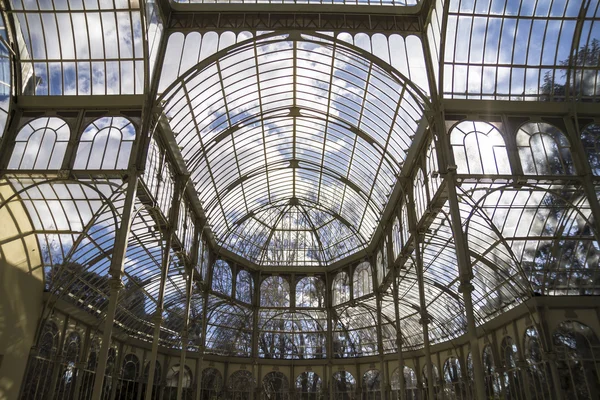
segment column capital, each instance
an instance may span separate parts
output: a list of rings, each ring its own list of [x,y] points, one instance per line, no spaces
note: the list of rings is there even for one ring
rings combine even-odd
[[[157,308],[154,314],[152,315],[151,319],[153,323],[158,324],[162,323],[163,319],[162,313],[162,309],[158,308]]]
[[[429,325],[431,321],[429,317],[428,316],[424,316],[420,319],[419,320],[419,324],[424,325]]]
[[[115,291],[116,292],[120,291],[124,286],[122,281],[120,277],[115,277],[117,276],[110,278],[108,281],[111,292]]]
[[[469,279],[469,281],[465,281],[461,283],[458,289],[459,293],[469,294],[473,292],[474,291],[474,287],[470,281]]]

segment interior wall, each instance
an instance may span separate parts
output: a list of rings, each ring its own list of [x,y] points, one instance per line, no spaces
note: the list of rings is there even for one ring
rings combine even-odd
[[[20,201],[11,201],[0,209],[0,360],[0,400],[17,400],[20,387],[42,306],[43,284],[43,273],[37,240],[32,232],[32,226],[24,207]],[[5,181],[0,181],[0,205],[14,193],[11,186]]]

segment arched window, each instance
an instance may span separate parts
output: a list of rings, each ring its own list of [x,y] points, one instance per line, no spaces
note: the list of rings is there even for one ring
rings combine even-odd
[[[350,289],[349,280],[348,276],[346,272],[339,272],[334,277],[332,286],[333,291],[332,295],[333,305],[338,305],[346,302],[350,300]]]
[[[410,225],[409,224],[407,204],[408,203],[406,198],[405,198],[402,204],[401,211],[401,220],[400,222],[402,230],[402,243],[404,247],[408,242],[410,237],[409,230]]]
[[[212,277],[212,290],[216,292],[227,296],[231,296],[232,290],[232,273],[228,263],[222,260],[216,260],[213,266]]]
[[[533,327],[529,327],[525,332],[523,349],[525,358],[528,364],[527,371],[529,378],[531,395],[535,398],[544,399],[550,397],[551,388],[549,379],[550,375],[549,367],[545,361],[544,362],[542,344],[537,329]]]
[[[504,366],[504,378],[506,391],[510,394],[511,398],[526,398],[523,385],[521,381],[519,372],[517,368],[517,347],[511,336],[507,336],[502,339],[501,350],[502,362]]]
[[[405,385],[406,400],[417,400],[418,386],[417,381],[417,377],[415,372],[411,367],[404,366],[403,373],[403,377]],[[393,398],[400,398],[399,394],[400,386],[400,377],[399,370],[400,369],[396,368],[393,373],[391,379],[391,389],[397,395]]]
[[[74,385],[76,370],[75,366],[78,361],[81,348],[81,337],[79,333],[74,331],[69,333],[66,338],[63,349],[63,360],[60,367],[59,380],[56,387],[56,393],[55,398],[69,400],[73,398],[74,394],[75,385]]]
[[[392,230],[393,250],[394,258],[397,258],[400,253],[402,249],[402,246],[403,240],[401,236],[400,226],[400,222],[397,216],[394,219]]]
[[[160,387],[162,376],[162,370],[160,362],[157,360],[155,364],[153,380],[152,387],[152,400],[158,400],[160,395]],[[147,362],[144,371],[144,377],[142,387],[142,394],[145,394],[148,381],[150,364],[151,363]]]
[[[474,370],[472,357],[472,353],[470,351],[467,356],[467,375],[470,381],[474,381]]]
[[[356,387],[356,383],[355,379],[352,374],[346,371],[338,371],[333,374],[332,379],[332,394],[335,399],[350,399],[354,398],[354,394]]]
[[[462,370],[458,358],[451,356],[445,361],[443,366],[444,388],[444,392],[448,398],[456,399],[455,398],[461,399],[467,397],[467,390],[462,379]]]
[[[128,354],[124,357],[121,371],[121,375],[118,383],[116,399],[132,399],[136,398],[139,390],[138,378],[140,373],[140,363],[138,357],[133,354]]]
[[[289,282],[284,277],[278,276],[270,276],[263,280],[261,284],[260,291],[261,300],[259,305],[267,307],[290,307],[290,291]]]
[[[296,379],[296,392],[300,394],[300,398],[304,400],[316,400],[320,398],[320,394],[322,389],[322,381],[320,377],[315,373],[311,371],[300,373]]]
[[[2,18],[0,18],[0,35],[4,40],[0,41],[0,138],[3,137],[7,122],[10,104],[12,90],[11,87],[12,76],[11,72],[11,60],[12,62],[11,52],[8,47],[7,33],[7,29]]]
[[[37,118],[31,121],[21,128],[16,138],[13,152],[8,165],[8,169],[35,170],[57,170],[61,168],[67,146],[70,136],[70,130],[67,124],[61,119],[53,117]]]
[[[364,394],[364,398],[371,400],[372,399],[381,399],[381,378],[380,373],[377,369],[372,369],[367,371],[363,374],[362,385],[363,392]]]
[[[434,392],[437,393],[439,392],[439,387],[438,389],[440,382],[439,371],[436,365],[432,363],[432,369]],[[424,365],[423,368],[422,372],[423,380],[423,387],[426,393],[428,390],[428,386],[429,384],[427,372],[427,365]]]
[[[377,253],[376,259],[377,281],[377,286],[379,286],[382,284],[385,277],[385,272],[384,257],[383,253],[380,249]]]
[[[96,368],[98,360],[98,354],[100,350],[100,343],[99,338],[95,337],[91,339],[90,349],[88,354],[87,363],[82,378],[82,386],[80,392],[80,398],[91,398],[93,389]]]
[[[26,378],[24,384],[22,399],[27,400],[32,399],[40,399],[45,397],[50,388],[54,369],[54,360],[58,351],[59,335],[59,330],[57,324],[53,321],[47,321],[44,325],[39,338],[37,355],[30,362]]]
[[[270,310],[261,310],[259,314],[259,322],[258,353],[259,357],[269,359],[302,359],[323,358],[325,354],[326,316],[322,311],[282,312]]]
[[[304,277],[296,284],[296,307],[313,307],[322,308],[325,304],[325,284],[321,278],[317,277]]]
[[[406,385],[407,394],[411,394],[412,398],[407,397],[407,400],[417,400],[418,382],[417,375],[413,369],[405,366],[404,369],[404,377]]]
[[[557,128],[547,123],[526,123],[519,130],[517,134],[516,140],[523,171],[525,174],[538,175],[570,175],[575,173],[575,169],[573,164],[569,142],[565,135]]]
[[[426,164],[430,195],[433,197],[437,191],[441,184],[441,178],[439,174],[439,169],[438,164],[437,153],[434,139],[432,140],[429,146],[427,153],[427,162]]]
[[[201,268],[202,274],[202,279],[207,281],[208,277],[209,266],[210,261],[210,257],[209,248],[206,242],[203,241],[202,260]]]
[[[482,356],[486,390],[486,395],[490,398],[499,398],[501,391],[500,382],[497,374],[495,370],[495,364],[491,346],[487,345],[483,350]]]
[[[354,272],[353,286],[354,296],[355,299],[368,294],[372,293],[373,289],[372,275],[372,271],[370,263],[366,261],[364,261],[357,266]]]
[[[587,326],[576,321],[566,321],[559,324],[553,334],[554,347],[558,357],[557,363],[562,385],[567,394],[565,398],[588,399],[600,399],[600,383],[598,377],[600,362],[600,342],[596,334]]]
[[[456,125],[452,130],[450,135],[451,139],[451,144],[457,168],[457,172],[463,174],[510,174],[511,171],[504,139],[498,129],[492,125],[486,122],[476,121],[463,121]]]
[[[244,270],[240,270],[237,275],[236,284],[236,299],[243,302],[250,304],[252,300],[254,288],[252,275],[248,271]]]
[[[428,202],[424,175],[422,169],[419,169],[415,178],[413,188],[413,193],[415,205],[416,218],[418,222],[424,214],[427,207]]]
[[[253,397],[253,392],[256,387],[256,381],[253,377],[251,372],[246,370],[238,370],[231,374],[228,381],[228,390],[232,399],[235,400],[251,400]]]
[[[180,364],[175,364],[167,372],[163,400],[177,400],[177,393],[178,383],[181,371]],[[193,390],[192,386],[193,376],[190,368],[186,364],[183,369],[182,385],[183,393],[183,399],[188,400],[192,400],[192,396]]]
[[[74,166],[74,169],[85,170],[122,170],[128,168],[130,155],[136,136],[136,130],[131,121],[123,117],[104,117],[96,120],[89,125],[82,133]]]
[[[201,400],[211,400],[215,399],[219,397],[221,393],[223,385],[223,379],[221,373],[217,369],[213,368],[207,368],[202,371],[201,390]]]
[[[592,173],[596,176],[600,176],[600,124],[590,124],[582,131],[581,138],[583,145],[585,149]]]
[[[265,395],[267,399],[278,400],[284,400],[289,398],[289,394],[290,388],[288,379],[283,373],[276,371],[267,374],[263,379],[263,390]]]
[[[215,296],[209,296],[207,307],[207,323],[205,343],[206,352],[210,354],[215,354],[229,356],[239,356],[248,357],[251,351],[252,335],[252,313],[250,308],[221,299]]]

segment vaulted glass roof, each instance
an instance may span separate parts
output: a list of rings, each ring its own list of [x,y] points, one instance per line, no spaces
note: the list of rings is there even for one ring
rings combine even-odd
[[[467,268],[471,268],[473,310],[479,326],[532,296],[595,294],[599,292],[598,198],[600,191],[600,132],[595,104],[600,91],[600,2],[596,0],[510,0],[362,1],[361,5],[397,5],[389,14],[419,19],[417,28],[393,30],[375,22],[364,32],[348,23],[334,32],[313,32],[315,26],[288,28],[296,7],[282,17],[276,33],[245,24],[207,28],[193,22],[207,17],[196,10],[217,8],[225,3],[118,0],[11,0],[0,28],[0,155],[2,182],[23,205],[42,254],[46,288],[101,320],[108,305],[110,268],[129,189],[127,178],[139,174],[124,266],[120,278],[125,285],[115,321],[129,335],[149,341],[154,337],[152,316],[162,312],[161,345],[180,348],[186,302],[191,296],[192,344],[214,354],[271,357],[269,352],[253,346],[253,334],[276,339],[326,333],[322,320],[329,318],[331,349],[327,355],[319,338],[313,350],[302,353],[314,358],[362,356],[395,351],[398,320],[406,351],[423,346],[423,314],[432,318],[428,338],[433,345],[465,333],[466,318],[458,244],[468,247]],[[306,295],[296,281],[317,274],[334,302],[324,301],[292,303]],[[453,219],[464,227],[464,241],[454,236]],[[427,127],[425,112],[446,121]],[[343,13],[350,2],[339,0],[330,9]],[[138,98],[132,109],[111,104]],[[160,9],[172,7],[173,15],[164,15],[165,37]],[[303,2],[282,0],[280,9]],[[522,104],[475,100],[534,101]],[[249,21],[261,26],[260,17],[247,15]],[[262,332],[250,325],[260,319]],[[181,190],[189,171],[191,183]],[[198,285],[188,292],[192,278]]]
[[[357,5],[388,6],[414,6],[420,3],[422,0],[170,0],[176,4],[299,4],[322,5],[332,4],[339,5]]]
[[[201,202],[219,244],[257,263],[293,265],[325,265],[366,247],[374,233],[423,116],[424,103],[420,90],[390,66],[358,48],[325,35],[271,34],[246,41],[206,59],[175,81],[160,98]],[[283,238],[282,233],[298,226],[304,233]]]

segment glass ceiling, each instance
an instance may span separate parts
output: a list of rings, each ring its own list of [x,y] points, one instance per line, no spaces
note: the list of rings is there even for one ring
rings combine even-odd
[[[310,5],[319,4],[352,5],[367,5],[400,6],[414,6],[421,2],[421,0],[170,0],[174,3],[191,4],[312,4]]]
[[[364,248],[372,237],[423,115],[423,101],[419,90],[400,74],[358,48],[323,35],[284,35],[270,34],[246,41],[206,59],[174,82],[160,98],[172,129],[218,243],[256,263],[271,265],[326,265]]]
[[[359,33],[318,34],[247,32],[168,32],[179,47],[156,62],[162,66],[159,99],[218,245],[262,266],[324,266],[367,248],[390,199],[414,138],[424,127],[428,76],[435,77],[445,98],[594,101],[599,92],[600,2],[579,0],[437,0],[428,29],[431,62],[426,65],[419,37]],[[532,295],[598,294],[598,246],[595,199],[584,188],[600,192],[598,157],[600,130],[596,124],[584,128],[580,144],[577,131],[539,122],[512,129],[504,122],[492,125],[480,121],[460,122],[450,132],[450,146],[460,179],[458,200],[469,246],[476,320],[480,325]],[[71,115],[20,119],[7,180],[27,210],[43,256],[46,285],[99,318],[107,306],[109,266],[126,195],[122,175],[143,133],[139,122],[109,116],[111,129],[82,107],[85,123]],[[147,94],[153,63],[159,51],[163,28],[156,2],[121,1],[13,1],[10,13],[18,32],[20,73],[11,75],[9,35],[0,23],[0,135],[4,134],[11,90],[20,95],[100,95]],[[406,201],[400,205],[401,222],[394,223],[394,257],[408,257],[398,280],[398,296],[386,287],[379,307],[373,293],[389,265],[378,258],[369,293],[351,298],[348,283],[336,292],[333,354],[362,355],[393,351],[394,319],[401,318],[406,350],[423,345],[418,283],[423,278],[425,307],[433,320],[429,338],[433,344],[456,337],[465,331],[464,307],[458,294],[459,272],[448,201],[438,203],[444,178],[431,144],[424,171],[412,171],[417,218],[428,223],[421,240],[422,277],[411,252]],[[181,250],[167,249],[160,229],[173,203],[177,172],[159,133],[152,138],[140,186],[146,187],[148,198],[138,193],[123,274],[125,287],[115,322],[130,335],[150,341],[154,330],[150,317],[158,310],[164,256],[170,255],[170,267],[165,286],[161,345],[179,347],[186,298],[185,269],[195,239],[207,239],[186,193],[176,234]],[[197,287],[192,294],[192,323],[205,326],[204,343],[217,354],[251,355],[252,289],[244,289],[239,275],[228,291]],[[283,330],[297,337],[323,329],[323,302],[306,314],[306,332],[301,333],[300,312],[292,316],[284,305],[261,311],[262,330],[274,338]],[[197,256],[204,280],[211,276],[209,261],[219,249],[203,245]],[[377,309],[381,312],[383,349],[376,350]],[[76,171],[67,183],[57,173],[65,165]],[[108,176],[84,176],[101,167]],[[524,174],[525,182],[514,186],[509,181]],[[107,145],[102,152],[88,150],[95,144]],[[320,348],[307,353],[316,358],[325,353]],[[296,322],[282,328],[277,327],[285,318]],[[76,161],[79,155],[95,163]],[[241,344],[231,351],[236,336]],[[149,23],[143,28],[143,10]],[[396,318],[394,304],[401,304]]]

